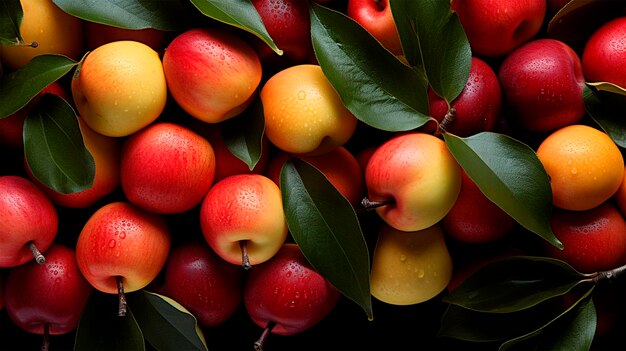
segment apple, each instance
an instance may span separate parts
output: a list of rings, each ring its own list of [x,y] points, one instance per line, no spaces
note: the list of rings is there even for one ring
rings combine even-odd
[[[240,174],[225,178],[213,185],[202,202],[199,214],[201,229],[205,239],[211,248],[223,259],[233,264],[238,264],[247,269],[253,266],[266,261],[276,254],[286,239],[288,230],[282,202],[282,195],[278,186],[269,178],[260,174]]]
[[[204,328],[214,327],[223,323],[234,314],[241,303],[243,296],[244,271],[237,266],[225,261],[215,254],[205,241],[186,241],[173,248],[164,268],[164,283],[159,289],[159,293],[170,297],[182,305],[196,317],[200,326]]]
[[[294,335],[305,331],[318,323],[328,315],[334,308],[341,295],[339,291],[311,266],[302,253],[298,245],[294,243],[284,243],[273,258],[249,271],[244,286],[244,306],[253,323],[266,330],[255,344],[255,348],[261,350],[269,333],[280,335]]]
[[[0,226],[0,267],[11,267],[21,265],[35,258],[38,263],[44,263],[46,259],[43,255],[53,242],[56,236],[59,222],[56,208],[46,194],[27,178],[15,175],[0,176]]]
[[[399,36],[393,16],[389,4],[389,0],[347,0],[346,14],[358,23],[365,29],[387,49],[395,55],[402,55],[403,52]]]
[[[579,56],[570,46],[558,40],[547,38],[533,40],[516,49],[507,56],[500,65],[498,75],[504,95],[505,113],[522,129],[537,132],[549,132],[578,122],[585,116],[585,110],[582,94],[585,81]]]
[[[119,315],[125,315],[127,310],[125,298],[125,293],[139,290],[145,287],[154,280],[164,266],[170,251],[171,239],[168,225],[165,219],[156,214],[144,210],[124,201],[118,201],[109,203],[100,207],[88,218],[79,235],[76,244],[76,257],[79,269],[90,284],[99,291],[110,294],[118,294],[120,302]]]
[[[262,69],[259,57],[254,49],[245,41],[233,33],[221,28],[193,28],[177,35],[168,45],[162,59],[165,76],[170,93],[179,106],[192,116],[207,123],[217,123],[233,117],[244,111],[254,98],[262,76]]]
[[[585,79],[590,82],[607,82],[615,84],[626,89],[626,69],[623,64],[626,57],[626,17],[621,16],[603,24],[591,34],[584,47],[582,55],[582,67]]]
[[[76,329],[83,311],[92,292],[93,288],[82,275],[77,265],[75,252],[73,249],[54,242],[46,252],[47,261],[43,264],[38,264],[33,261],[11,268],[6,281],[6,311],[11,320],[20,328],[30,333],[44,335],[43,350],[48,350],[48,336],[66,334]]]
[[[215,155],[211,144],[204,138],[186,127],[170,122],[157,122],[135,133],[126,140],[121,151],[120,172],[121,186],[126,197],[133,204],[151,212],[166,214],[181,213],[191,209],[201,202],[213,183],[215,172]]]
[[[84,27],[86,46],[88,50],[93,50],[100,46],[113,41],[128,40],[137,41],[149,46],[154,50],[158,52],[164,49],[167,37],[167,32],[152,28],[136,29],[128,29],[95,22],[85,21]]]
[[[446,131],[462,137],[466,137],[484,131],[493,131],[496,127],[501,114],[502,104],[502,93],[498,77],[490,65],[474,55],[466,85],[458,97],[448,105],[446,101],[440,97],[430,88],[428,92],[430,116],[434,118],[444,127]],[[450,117],[443,123],[445,115]]]
[[[433,135],[419,132],[408,132],[397,135],[382,143],[371,156],[365,170],[365,181],[369,205],[365,208],[374,208],[380,217],[393,228],[409,232],[425,229],[442,220],[453,206],[460,192],[461,186],[461,168],[447,148],[443,140]]]
[[[106,136],[119,137],[128,136],[154,122],[164,109],[168,94],[162,63],[158,53],[145,44],[135,41],[116,41],[102,45],[90,52],[77,68],[71,80],[71,91],[78,113],[91,129]]]
[[[503,57],[522,44],[537,36],[542,26],[546,13],[546,0],[451,0],[451,10],[456,13],[466,34],[473,53],[478,56],[491,57]]]

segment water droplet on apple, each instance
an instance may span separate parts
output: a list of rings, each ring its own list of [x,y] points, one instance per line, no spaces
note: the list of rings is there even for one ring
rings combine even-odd
[[[424,270],[420,269],[417,273],[418,278],[422,278],[426,275],[425,274]]]
[[[119,235],[120,239],[124,239],[126,237],[126,233],[125,232],[121,232]]]
[[[571,173],[573,174],[577,174],[577,169],[574,167],[571,168]]]
[[[298,99],[301,100],[305,100],[306,98],[306,92],[302,90],[300,90],[297,95]]]
[[[399,260],[402,262],[406,261],[406,255],[402,254],[399,256]]]
[[[114,248],[116,245],[116,241],[113,239],[112,238],[109,242],[109,244],[108,244],[110,248]]]
[[[61,282],[61,278],[56,278],[55,281],[56,284],[60,284]]]

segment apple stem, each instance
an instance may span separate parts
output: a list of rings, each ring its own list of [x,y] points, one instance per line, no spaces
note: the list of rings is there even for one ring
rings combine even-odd
[[[241,241],[240,242],[240,246],[242,254],[242,267],[246,270],[250,270],[251,266],[249,258],[247,251],[247,240],[243,240]]]
[[[41,348],[41,351],[48,351],[49,349],[49,324],[48,322],[44,322],[43,327],[43,340]]]
[[[626,265],[617,268],[605,271],[598,272],[596,276],[593,279],[594,283],[598,283],[604,281],[606,281],[610,282],[617,279],[623,275],[626,270]]]
[[[266,327],[263,331],[263,332],[257,341],[255,341],[254,346],[254,350],[257,351],[263,351],[263,347],[265,343],[267,338],[271,332],[271,331],[276,324],[274,321],[268,321]]]
[[[29,241],[27,244],[29,247],[35,259],[38,264],[44,264],[45,262],[45,258],[42,253],[38,250],[34,243],[35,242]]]
[[[440,123],[437,129],[437,135],[439,135],[448,128],[451,123],[455,120],[456,116],[456,110],[454,107],[450,107]]]
[[[118,289],[118,296],[119,300],[118,311],[118,316],[122,317],[126,315],[127,311],[127,304],[122,281],[122,277],[120,276],[116,276],[117,285]]]
[[[393,199],[388,199],[380,201],[372,201],[370,200],[366,197],[364,197],[361,202],[362,207],[363,205],[363,210],[367,211],[375,209],[375,208],[380,207],[391,204],[395,202]]]

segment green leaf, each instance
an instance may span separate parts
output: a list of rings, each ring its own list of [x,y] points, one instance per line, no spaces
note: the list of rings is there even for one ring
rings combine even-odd
[[[127,315],[123,317],[117,316],[118,306],[118,297],[114,294],[106,294],[98,292],[94,292],[90,298],[83,312],[76,331],[74,347],[73,351],[107,351],[112,350],[141,351],[145,350],[145,343],[143,335],[130,309],[127,311]]]
[[[316,57],[327,78],[338,93],[346,107],[354,114],[356,118],[375,128],[388,131],[401,131],[415,129],[429,121],[427,85],[426,80],[410,67],[403,63],[386,49],[361,26],[342,13],[311,2],[310,13],[312,42]]]
[[[15,45],[23,42],[20,32],[20,28],[23,16],[23,13],[20,0],[0,0],[0,45]]]
[[[285,212],[290,233],[312,266],[340,291],[363,308],[369,319],[373,318],[369,276],[370,267],[369,252],[353,207],[326,178],[317,168],[298,158],[291,158],[283,166],[280,176],[280,184]]]
[[[203,334],[197,323],[196,318],[187,310],[175,301],[165,296],[142,290],[128,295],[129,306],[133,307],[134,315],[147,341],[158,350],[208,350]]]
[[[67,57],[60,55],[47,54],[35,57],[23,67],[8,74],[0,78],[0,118],[6,117],[16,112],[25,106],[43,89],[69,72],[78,63]]]
[[[173,31],[180,30],[186,27],[185,22],[180,19],[188,19],[193,16],[190,16],[188,7],[184,6],[184,2],[180,0],[161,0],[157,1],[149,0],[111,0],[107,1],[95,0],[52,0],[56,5],[69,14],[87,21],[110,25],[116,27],[131,29],[139,29],[152,28],[167,31]]]
[[[591,117],[612,139],[619,147],[626,148],[626,123],[623,117],[623,112],[626,108],[626,97],[622,94],[607,90],[596,90],[594,86],[585,85],[583,89],[583,97],[586,111]]]
[[[43,183],[61,193],[67,194],[84,190],[92,187],[95,174],[95,161],[85,146],[75,112],[67,102],[54,94],[45,94],[38,102],[34,110],[27,115],[24,124],[24,149],[26,161],[33,175]]]
[[[530,147],[511,137],[503,134],[490,132],[482,132],[463,139],[449,133],[443,133],[444,139],[449,149],[460,165],[486,196],[523,226],[558,248],[562,248],[562,244],[553,233],[549,221],[552,209],[552,195],[550,182],[547,174],[536,154]]]
[[[191,0],[191,2],[200,12],[206,16],[229,25],[242,29],[255,35],[266,43],[277,54],[282,55],[283,51],[277,47],[273,40],[267,31],[263,22],[254,5],[248,0]]]
[[[222,122],[222,129],[225,143],[229,151],[238,158],[247,164],[250,170],[254,169],[261,157],[263,150],[264,120],[263,107],[258,93],[249,107],[241,114],[235,117]]]
[[[585,351],[591,349],[592,342],[596,332],[597,320],[597,316],[594,304],[592,299],[589,299],[582,303],[575,311],[575,317],[571,323],[565,328],[562,329],[558,339],[551,348],[551,350],[574,351]]]
[[[444,302],[458,305],[465,308],[481,312],[500,313],[509,313],[529,308],[554,297],[563,295],[589,278],[577,271],[563,261],[544,257],[516,256],[494,261],[479,269],[449,294],[443,298]]]
[[[432,89],[440,96],[450,103],[464,90],[470,71],[472,54],[468,39],[457,15],[450,10],[450,0],[428,0],[426,1],[390,1],[391,10],[401,39],[407,61],[413,66],[423,70]]]

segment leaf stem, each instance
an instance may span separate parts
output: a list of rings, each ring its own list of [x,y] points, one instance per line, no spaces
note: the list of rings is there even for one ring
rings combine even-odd
[[[254,346],[254,350],[257,351],[263,351],[263,347],[265,343],[267,338],[276,324],[274,321],[268,321],[266,327],[263,331],[263,332],[257,341],[255,341]]]
[[[116,276],[116,279],[118,291],[118,297],[119,301],[118,306],[118,316],[122,317],[126,316],[127,310],[127,305],[126,298],[123,286],[122,277],[120,276]]]

